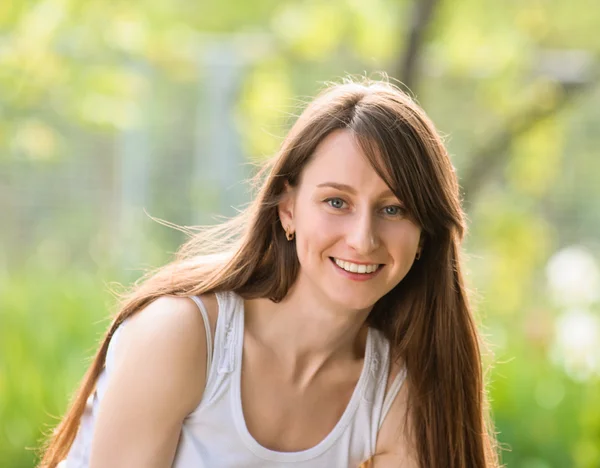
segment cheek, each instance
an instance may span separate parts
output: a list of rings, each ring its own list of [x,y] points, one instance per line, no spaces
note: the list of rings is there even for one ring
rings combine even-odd
[[[298,226],[298,230],[303,237],[310,236],[316,238],[325,237],[331,232],[336,231],[336,224],[339,224],[339,217],[329,213],[317,201],[309,199],[301,199],[295,214],[295,219]]]
[[[296,219],[298,224],[296,245],[300,262],[309,261],[308,255],[319,254],[334,244],[339,239],[343,232],[343,224],[338,216],[329,214],[324,211],[314,206],[296,213]]]
[[[401,260],[404,262],[411,262],[416,254],[419,245],[420,235],[420,229],[411,223],[406,224],[398,227],[391,232],[388,233],[388,238],[391,241],[387,243],[390,249],[390,254],[397,259]]]
[[[407,249],[411,249],[415,254],[418,249],[421,235],[421,233],[420,229],[416,227],[414,226],[415,225],[411,226],[410,232],[407,236]]]

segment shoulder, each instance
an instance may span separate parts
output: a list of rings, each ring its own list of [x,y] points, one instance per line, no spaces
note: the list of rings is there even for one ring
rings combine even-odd
[[[168,296],[161,296],[129,317],[121,333],[122,337],[117,344],[117,355],[123,355],[134,351],[139,347],[147,347],[150,343],[152,348],[160,347],[162,351],[167,351],[171,354],[197,351],[206,346],[203,317],[199,312],[198,307],[191,298]],[[202,301],[206,304],[210,302],[206,298]],[[144,351],[151,352],[151,348]]]
[[[207,341],[202,315],[192,299],[166,296],[158,298],[138,311],[126,321],[115,344],[106,386],[97,411],[90,457],[91,466],[170,466],[175,453],[183,421],[200,403],[205,385]],[[207,309],[211,309],[211,300],[207,298]]]
[[[411,416],[408,410],[408,403],[410,388],[410,383],[407,377],[394,399],[378,433],[376,447],[376,453],[373,459],[373,467],[382,468],[400,466],[408,468],[419,468],[417,460],[416,446],[412,434],[410,420]],[[391,366],[386,390],[386,394],[396,376],[403,371],[403,365],[394,362]]]
[[[192,298],[171,296],[161,296],[128,318],[127,323],[122,332],[123,338],[119,340],[119,351],[124,352],[124,350],[136,344],[142,344],[149,341],[158,346],[172,345],[175,352],[205,346],[205,326],[203,318]],[[215,325],[218,312],[217,300],[215,294],[206,294],[199,297],[206,308],[211,326]]]
[[[168,386],[162,389],[162,397],[173,397],[181,403],[183,411],[192,410],[200,400],[205,384],[207,346],[204,320],[192,298],[169,296],[161,296],[128,318],[114,351],[114,374],[118,376],[125,385],[135,380],[141,383],[151,384],[153,389],[160,391],[163,379],[169,382]],[[213,294],[200,296],[209,314],[209,320],[212,330],[216,322],[217,308],[216,299]]]

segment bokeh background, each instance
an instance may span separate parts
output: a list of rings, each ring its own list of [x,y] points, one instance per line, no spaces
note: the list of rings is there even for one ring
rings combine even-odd
[[[504,462],[510,467],[537,468],[600,467],[600,67],[600,6],[596,0],[238,0],[211,1],[167,0],[11,0],[0,2],[0,467],[34,467],[39,439],[63,411],[114,311],[113,283],[130,284],[147,268],[164,264],[185,238],[180,232],[157,223],[152,217],[187,226],[215,222],[215,215],[231,216],[250,197],[246,178],[253,174],[250,162],[272,155],[304,103],[330,80],[338,81],[349,74],[377,78],[380,70],[408,87],[445,136],[463,187],[471,231],[465,245],[468,279],[481,326],[495,356],[487,356],[490,395]]]

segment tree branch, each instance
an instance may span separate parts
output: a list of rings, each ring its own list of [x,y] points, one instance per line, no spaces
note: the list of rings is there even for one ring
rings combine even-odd
[[[419,83],[420,60],[422,56],[421,50],[425,42],[425,38],[427,30],[432,20],[436,7],[440,4],[439,0],[415,0],[412,13],[408,27],[408,31],[405,52],[394,68],[394,74],[405,86],[411,90]]]
[[[535,106],[508,119],[502,129],[489,139],[485,145],[474,152],[468,159],[472,163],[460,178],[463,196],[466,203],[471,202],[484,183],[496,169],[503,165],[508,157],[508,150],[512,141],[516,138],[528,132],[540,122],[547,118],[557,114],[566,107],[578,96],[594,87],[598,82],[598,77],[575,86],[563,86],[560,96],[551,107]]]

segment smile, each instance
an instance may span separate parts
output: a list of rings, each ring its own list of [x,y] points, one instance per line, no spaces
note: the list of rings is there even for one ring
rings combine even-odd
[[[378,264],[357,264],[331,257],[335,264],[342,269],[348,272],[354,273],[365,274],[370,274],[375,272],[381,266]]]

